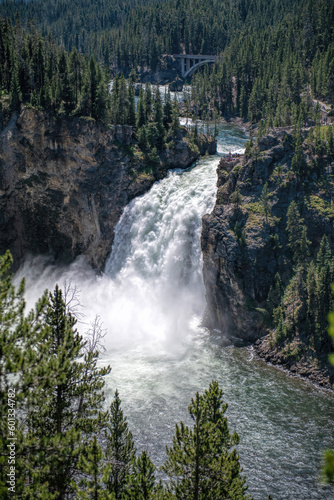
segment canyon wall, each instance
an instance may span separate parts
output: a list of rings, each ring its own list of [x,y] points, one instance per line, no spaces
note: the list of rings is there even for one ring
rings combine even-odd
[[[188,168],[199,156],[199,152],[186,141],[186,130],[181,130],[172,150],[165,151],[161,156],[159,164],[152,167],[145,160],[141,151],[137,148],[133,130],[128,126],[107,126],[88,118],[57,118],[44,112],[29,108],[23,108],[19,116],[13,116],[11,122],[0,134],[0,253],[10,248],[17,266],[28,253],[53,255],[58,261],[69,262],[79,255],[84,254],[95,268],[102,269],[112,246],[114,230],[124,207],[132,199],[146,192],[156,180],[163,177],[169,168]],[[200,152],[215,152],[216,142],[201,137]]]
[[[306,141],[303,145],[303,160],[305,164],[305,174],[301,177],[292,170],[291,164],[294,153],[293,140],[290,130],[286,131],[278,129],[260,140],[255,154],[231,161],[223,157],[218,167],[218,187],[216,204],[212,213],[204,216],[202,233],[203,271],[207,302],[205,324],[211,329],[221,330],[223,334],[237,341],[254,341],[268,331],[263,312],[265,310],[268,293],[278,272],[285,285],[291,277],[293,270],[289,253],[286,229],[288,207],[294,199],[301,208],[301,215],[307,227],[307,236],[311,243],[310,256],[315,255],[323,235],[327,235],[330,244],[333,249],[334,237],[333,221],[334,213],[331,203],[332,191],[328,180],[331,174],[330,163],[327,158],[317,157],[308,150]],[[262,199],[263,189],[266,182],[268,187],[270,211],[266,216]]]

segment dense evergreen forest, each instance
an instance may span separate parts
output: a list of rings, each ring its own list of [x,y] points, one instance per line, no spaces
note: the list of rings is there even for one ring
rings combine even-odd
[[[235,446],[240,442],[236,432],[230,433],[225,413],[228,405],[223,401],[223,394],[217,383],[213,381],[204,393],[193,398],[188,410],[194,426],[188,426],[182,422],[177,425],[172,445],[166,449],[167,457],[162,469],[169,481],[163,483],[156,478],[157,471],[146,452],[136,455],[135,443],[122,409],[118,390],[108,410],[105,404],[103,388],[111,367],[98,368],[97,364],[104,334],[101,322],[97,319],[82,339],[75,327],[78,310],[78,297],[74,289],[67,287],[63,293],[57,286],[52,293],[46,292],[30,313],[26,314],[24,300],[24,282],[15,290],[8,273],[12,260],[8,251],[0,260],[0,495],[3,500],[11,498],[57,500],[72,498],[102,500],[131,499],[136,500],[189,498],[206,499],[224,498],[250,500]]]
[[[79,51],[92,52],[107,64],[115,64],[119,67],[128,66],[145,65],[154,68],[162,54],[183,53],[195,53],[220,54],[234,38],[238,38],[244,29],[258,31],[268,26],[273,26],[281,21],[285,15],[293,13],[296,8],[300,8],[305,2],[299,1],[283,0],[266,2],[262,0],[243,0],[223,2],[216,0],[210,0],[204,3],[198,0],[142,1],[111,2],[110,0],[77,0],[73,5],[65,1],[52,1],[32,0],[28,2],[7,0],[2,3],[1,13],[14,19],[17,11],[25,24],[31,18],[46,33],[50,33],[63,42],[70,51],[75,46]]]
[[[75,49],[70,53],[60,46],[49,37],[43,38],[40,32],[31,24],[24,30],[18,20],[14,28],[8,19],[0,18],[0,87],[3,98],[1,104],[6,120],[12,111],[19,109],[21,103],[27,103],[35,107],[67,114],[72,113],[102,119],[108,118],[109,102],[109,95],[107,91],[108,76],[101,68],[94,58],[82,55]]]
[[[310,110],[312,98],[325,99],[332,103],[334,98],[334,39],[333,35],[334,17],[334,5],[332,1],[320,0],[295,3],[293,12],[285,13],[282,18],[278,17],[271,18],[268,12],[267,21],[262,28],[255,26],[251,29],[245,25],[224,51],[212,74],[195,76],[195,84],[192,97],[204,111],[212,110],[214,105],[224,114],[238,113],[242,117],[255,123],[262,119],[270,126],[281,126],[295,124],[299,121],[304,122]]]
[[[71,50],[75,47],[80,51],[89,52],[95,34],[120,26],[124,23],[132,9],[138,9],[141,5],[145,4],[148,0],[128,0],[124,1],[114,0],[76,0],[70,3],[66,0],[30,1],[22,0],[17,1],[7,0],[1,0],[0,4],[1,14],[14,20],[18,11],[25,25],[29,20],[33,20],[42,30],[44,34],[51,33],[53,37],[64,43],[66,48]]]
[[[105,0],[93,2],[78,0],[73,6],[61,1],[54,2],[37,0],[13,2],[9,0],[0,4],[0,14],[10,16],[13,22],[18,11],[24,25],[32,18],[43,34],[50,33],[70,51],[75,47],[78,51],[93,54],[99,62],[106,65],[112,73],[123,72],[128,75],[133,68],[139,78],[141,72],[148,69],[152,72],[165,64],[162,58],[163,54],[188,53],[220,54],[220,59],[212,71],[198,72],[193,79],[191,110],[200,117],[213,116],[215,110],[224,115],[237,114],[255,123],[262,119],[270,126],[281,126],[305,120],[314,98],[325,99],[332,102],[334,97],[334,44],[333,40],[334,6],[332,0],[270,0],[244,0],[224,2],[213,0],[204,3],[197,0],[171,0],[163,2],[132,2],[116,3]]]

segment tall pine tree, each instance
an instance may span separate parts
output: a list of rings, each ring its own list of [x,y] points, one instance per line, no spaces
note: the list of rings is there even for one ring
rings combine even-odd
[[[169,491],[177,498],[193,500],[213,500],[217,498],[236,499],[247,499],[246,492],[245,480],[241,475],[241,469],[238,456],[234,447],[239,443],[239,437],[235,432],[231,434],[228,427],[227,419],[225,415],[227,404],[223,402],[223,394],[216,381],[213,381],[203,395],[197,394],[191,401],[188,411],[194,423],[193,428],[189,427],[182,422],[176,426],[176,431],[171,448],[166,447],[167,457],[163,469],[170,479]]]

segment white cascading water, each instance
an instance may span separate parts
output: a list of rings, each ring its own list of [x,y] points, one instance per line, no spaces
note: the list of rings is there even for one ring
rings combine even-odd
[[[204,294],[201,271],[201,252],[200,248],[201,216],[213,208],[215,192],[217,159],[209,159],[199,167],[182,175],[178,172],[170,172],[167,178],[153,186],[149,194],[135,200],[126,208],[117,228],[113,250],[106,266],[106,274],[113,279],[116,293],[111,307],[114,311],[113,324],[117,323],[117,335],[124,339],[130,335],[132,341],[161,341],[173,344],[182,337],[194,315],[200,317],[204,306]]]

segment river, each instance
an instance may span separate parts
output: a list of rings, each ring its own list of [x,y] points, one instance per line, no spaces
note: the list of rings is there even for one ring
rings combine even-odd
[[[51,290],[56,282],[72,281],[80,290],[83,316],[78,328],[82,330],[98,313],[107,331],[105,341],[106,351],[101,362],[112,365],[112,371],[107,379],[107,403],[111,401],[114,391],[118,388],[138,450],[146,449],[157,467],[164,462],[166,444],[171,444],[175,423],[182,419],[188,422],[187,407],[195,392],[204,390],[212,379],[218,380],[229,406],[227,412],[230,428],[238,432],[241,439],[238,449],[249,489],[255,500],[266,499],[270,493],[275,500],[334,500],[334,490],[319,485],[319,471],[323,447],[334,446],[334,416],[332,395],[314,389],[310,384],[293,378],[253,357],[251,349],[223,346],[220,332],[210,333],[200,325],[205,306],[205,293],[202,278],[202,260],[200,248],[201,217],[213,209],[216,189],[216,171],[220,153],[242,151],[245,140],[243,132],[236,127],[225,125],[220,127],[218,142],[218,155],[201,159],[188,171],[173,171],[143,196],[132,201],[126,208],[116,230],[115,241],[103,275],[98,277],[81,257],[68,268],[47,265],[42,258],[29,259],[16,275],[17,280],[24,274],[27,278],[27,300],[30,307],[46,286]]]

